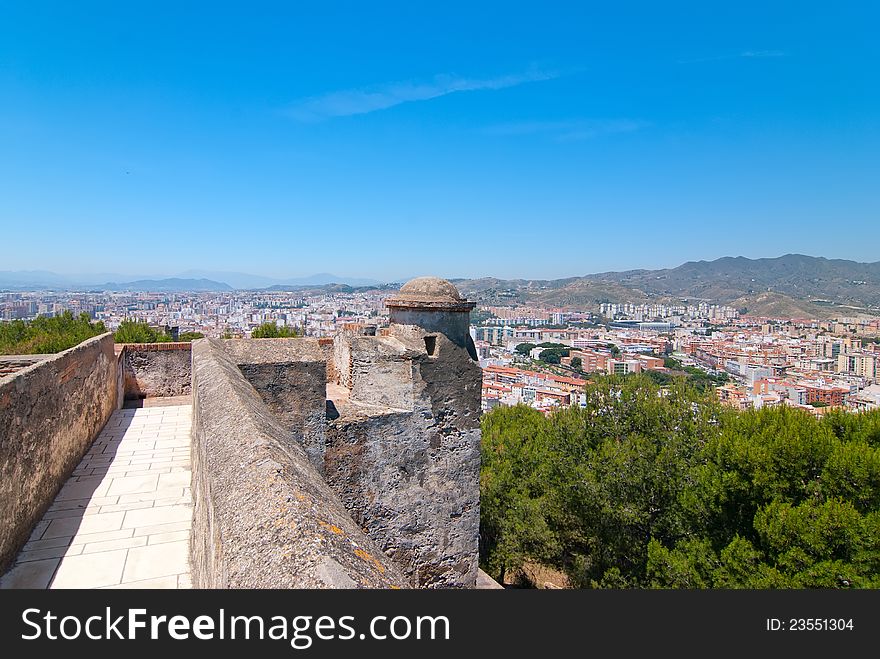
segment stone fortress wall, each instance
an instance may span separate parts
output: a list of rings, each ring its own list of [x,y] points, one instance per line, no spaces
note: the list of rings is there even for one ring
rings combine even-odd
[[[246,418],[274,419],[278,424],[261,424],[267,442],[271,442],[280,474],[297,473],[294,481],[325,485],[328,514],[340,507],[365,537],[353,541],[378,547],[383,567],[400,573],[403,585],[418,587],[475,587],[478,572],[480,371],[468,348],[467,324],[470,307],[449,283],[431,279],[429,288],[415,293],[427,302],[419,316],[418,300],[406,299],[406,324],[395,322],[393,300],[391,325],[376,336],[375,328],[353,327],[339,332],[331,344],[319,339],[200,340],[193,346],[194,442],[194,479],[206,484],[196,488],[196,519],[192,543],[194,550],[211,556],[252,555],[237,543],[260,537],[283,543],[266,556],[285,554],[286,536],[235,531],[246,520],[262,528],[284,510],[298,529],[310,526],[325,554],[334,556],[335,571],[364,586],[365,575],[352,572],[327,540],[326,528],[343,528],[338,522],[309,526],[310,513],[280,504],[242,516],[238,508],[249,499],[277,501],[279,480],[269,489],[259,489],[241,452],[241,443],[252,444],[251,434],[241,434]],[[222,370],[230,381],[226,394],[217,390],[219,361],[236,365],[237,374]],[[223,467],[230,462],[240,466],[238,479]],[[215,577],[200,578],[196,568],[193,582],[209,584]],[[249,493],[242,501],[233,496],[238,489]],[[336,540],[356,538],[349,529]],[[211,493],[234,497],[224,502]],[[210,571],[214,576],[232,567]],[[438,325],[435,314],[446,316]],[[254,455],[252,446],[243,455]]]
[[[118,405],[119,399],[118,369],[112,334],[107,333],[88,340],[70,349],[40,360],[0,380],[0,574],[9,566],[60,489]]]
[[[193,582],[196,587],[431,588],[493,586],[478,568],[480,432],[480,373],[468,331],[469,304],[448,281],[422,277],[407,284],[388,303],[392,323],[386,328],[350,326],[331,339],[202,339],[190,344],[125,345],[114,348],[111,335],[104,335],[0,380],[0,427],[3,500],[18,503],[4,507],[0,540],[0,570],[5,569],[84,452],[123,399],[191,394],[193,402],[192,448],[194,516],[190,546]]]

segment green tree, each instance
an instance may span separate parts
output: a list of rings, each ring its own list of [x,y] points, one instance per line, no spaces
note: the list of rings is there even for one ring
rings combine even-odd
[[[582,358],[578,357],[573,357],[570,362],[571,367],[579,372],[581,370],[583,365]]]
[[[251,334],[251,338],[290,338],[302,336],[301,332],[298,328],[287,326],[279,327],[275,322],[265,322],[253,330]]]
[[[880,414],[833,414],[819,422],[804,411],[781,408],[725,413],[720,434],[706,445],[703,464],[698,467],[690,497],[693,533],[703,537],[703,547],[712,547],[711,559],[706,559],[704,550],[699,556],[681,542],[655,548],[649,568],[655,586],[677,586],[676,577],[663,566],[674,563],[680,572],[685,561],[711,587],[736,588],[877,587],[880,562],[880,451],[865,440],[880,423]]]
[[[528,355],[533,348],[537,347],[536,344],[527,342],[519,344],[514,348],[516,352],[522,355]]]
[[[670,357],[666,357],[664,360],[664,366],[671,370],[681,370],[682,365],[680,361],[674,358]]]
[[[0,354],[43,354],[60,352],[107,331],[103,322],[92,322],[86,313],[75,316],[68,309],[54,317],[39,316],[31,321],[18,320],[0,322]]]
[[[204,338],[204,334],[199,332],[184,332],[179,334],[178,340],[181,342],[190,342],[199,339]]]
[[[559,364],[561,360],[561,352],[557,349],[552,348],[543,350],[539,355],[539,360],[544,362],[548,364]]]
[[[502,582],[507,572],[521,568],[528,559],[549,561],[556,550],[554,536],[548,525],[544,510],[546,490],[543,474],[549,464],[546,448],[547,421],[539,411],[523,406],[498,408],[484,418],[482,430],[481,506],[480,548],[482,564]]]
[[[741,412],[720,406],[713,395],[703,392],[685,377],[673,377],[662,393],[651,377],[640,374],[623,377],[601,377],[586,388],[586,407],[561,409],[546,417],[528,408],[499,408],[483,416],[481,562],[494,576],[532,560],[566,571],[572,584],[579,587],[796,588],[880,588],[880,411],[857,414],[834,410],[819,420],[801,410],[782,407]]]
[[[147,343],[170,342],[172,338],[163,331],[152,327],[145,321],[140,321],[132,319],[126,319],[121,322],[120,325],[114,333],[114,341],[117,343]]]
[[[660,386],[666,386],[675,381],[676,377],[664,372],[653,370],[647,370],[643,372],[645,377],[647,377]]]

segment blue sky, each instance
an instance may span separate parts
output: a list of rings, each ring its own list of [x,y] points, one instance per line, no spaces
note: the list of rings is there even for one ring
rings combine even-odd
[[[45,269],[63,273],[110,272],[171,275],[190,269],[233,270],[278,277],[323,272],[388,279],[427,273],[444,276],[559,277],[609,270],[664,267],[727,255],[772,256],[793,252],[866,261],[880,260],[880,146],[880,10],[869,2],[369,3],[0,2],[0,270]]]

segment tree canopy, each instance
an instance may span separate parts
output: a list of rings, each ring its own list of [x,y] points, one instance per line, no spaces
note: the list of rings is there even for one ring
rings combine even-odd
[[[561,351],[557,349],[552,348],[550,349],[546,349],[541,351],[539,355],[539,360],[544,362],[548,364],[559,364],[563,355]]]
[[[140,321],[132,319],[126,319],[121,322],[120,325],[114,333],[114,341],[117,343],[146,343],[169,342],[173,339],[162,330],[152,327],[145,321]]]
[[[859,413],[831,412],[819,420],[804,411],[782,407],[743,412],[721,407],[715,398],[678,377],[663,390],[646,376],[604,377],[587,387],[586,408],[563,408],[548,417],[528,407],[497,408],[483,417],[481,492],[481,562],[496,578],[531,561],[564,570],[575,587],[748,588],[783,587],[880,587],[880,412]]]
[[[39,316],[32,320],[0,321],[0,354],[8,355],[23,354],[43,354],[60,352],[79,344],[89,338],[102,334],[107,331],[102,321],[92,322],[85,312],[75,317],[69,309],[53,317]]]
[[[253,338],[289,338],[302,336],[301,331],[294,327],[286,326],[279,327],[275,322],[265,322],[253,330],[251,336]]]

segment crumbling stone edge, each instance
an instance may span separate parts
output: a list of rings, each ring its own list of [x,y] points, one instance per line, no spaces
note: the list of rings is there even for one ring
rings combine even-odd
[[[193,402],[192,457],[194,512],[191,540],[192,579],[195,588],[390,588],[411,586],[401,572],[359,528],[301,448],[269,410],[216,338],[192,342],[192,388]]]
[[[72,472],[117,407],[118,395],[117,364],[112,333],[107,332],[27,367],[0,382],[0,575],[9,566]]]

